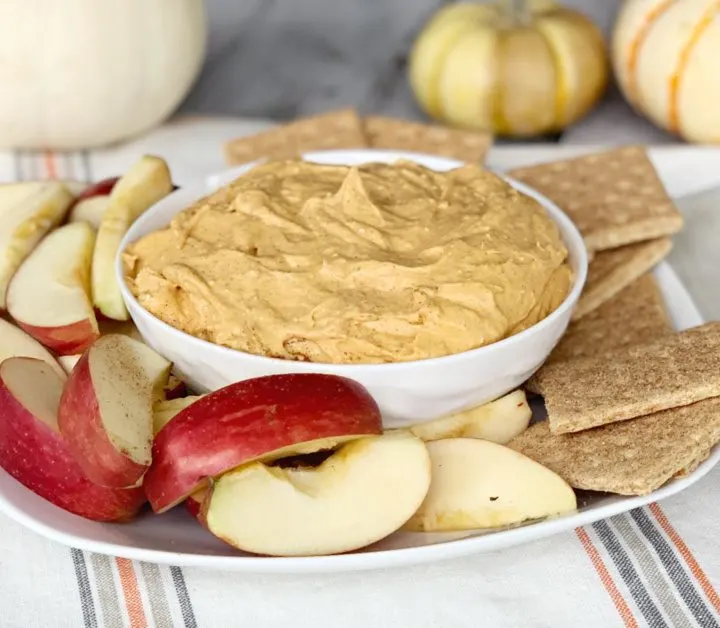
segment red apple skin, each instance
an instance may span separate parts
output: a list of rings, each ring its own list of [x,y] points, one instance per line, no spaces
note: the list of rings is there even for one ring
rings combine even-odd
[[[256,378],[235,383],[204,396],[180,412],[156,436],[153,444],[152,463],[144,477],[143,485],[151,505],[156,512],[163,512],[183,501],[192,493],[206,485],[209,478],[218,476],[242,464],[285,447],[318,439],[343,436],[380,434],[383,429],[378,405],[363,386],[347,378],[321,374],[285,374]]]
[[[171,380],[165,388],[164,391],[166,400],[171,400],[187,396],[189,392],[186,384],[181,380],[177,378],[173,379],[171,375]]]
[[[33,416],[14,396],[3,382],[0,370],[0,467],[29,489],[60,508],[87,519],[104,522],[120,522],[132,519],[146,501],[142,488],[128,489],[110,489],[99,486],[90,481],[75,460],[61,434]],[[30,358],[10,358],[15,359],[34,359]]]
[[[125,456],[115,448],[104,429],[98,401],[90,372],[89,356],[90,352],[86,351],[74,367],[66,382],[60,402],[58,414],[58,422],[60,430],[76,460],[90,480],[101,486],[116,488],[124,488],[134,486],[142,477],[146,470],[145,466],[136,463]]]
[[[89,185],[81,193],[77,198],[75,202],[76,204],[80,201],[97,196],[102,196],[109,195],[112,191],[119,178],[120,177],[110,177]]]
[[[89,318],[71,324],[58,327],[45,327],[30,325],[17,321],[17,325],[46,347],[52,350],[58,355],[74,355],[82,353],[101,335]]]
[[[200,489],[200,490],[190,495],[184,502],[185,508],[199,523],[205,527],[205,518],[203,514],[203,505],[208,494],[208,489]]]

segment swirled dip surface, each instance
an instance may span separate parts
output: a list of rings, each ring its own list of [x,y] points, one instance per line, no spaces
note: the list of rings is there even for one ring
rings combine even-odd
[[[466,351],[512,335],[546,317],[566,296],[573,278],[558,229],[539,204],[480,167],[466,166],[441,174],[410,162],[363,165],[359,167],[327,166],[292,160],[262,164],[179,214],[167,228],[148,234],[130,246],[123,256],[127,283],[142,306],[167,323],[199,338],[254,354],[289,359],[331,363],[380,363],[423,359]]]

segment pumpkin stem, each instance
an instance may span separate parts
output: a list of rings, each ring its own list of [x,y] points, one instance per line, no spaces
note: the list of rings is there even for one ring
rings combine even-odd
[[[525,25],[531,21],[531,17],[528,0],[500,0],[500,5],[505,21],[508,26]]]

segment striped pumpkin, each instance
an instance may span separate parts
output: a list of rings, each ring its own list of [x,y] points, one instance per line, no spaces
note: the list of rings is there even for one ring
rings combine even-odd
[[[507,136],[530,136],[562,130],[587,113],[605,91],[609,70],[609,65],[602,35],[592,22],[577,12],[560,7],[551,0],[506,0],[489,4],[466,2],[448,5],[437,12],[421,31],[413,47],[409,65],[411,87],[422,108],[431,116],[453,126],[485,130]]]
[[[618,83],[625,96],[635,109],[657,125],[690,141],[701,143],[720,143],[720,0],[626,0],[618,16],[613,34],[612,49],[613,64]]]

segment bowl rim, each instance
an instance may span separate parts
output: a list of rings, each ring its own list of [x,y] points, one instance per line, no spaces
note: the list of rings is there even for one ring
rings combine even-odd
[[[153,215],[168,199],[177,194],[198,191],[197,199],[213,192],[266,160],[260,159],[203,176],[200,183],[181,187],[152,206],[133,222],[121,240],[115,260],[115,274],[124,302],[130,314],[134,311],[178,337],[178,341],[189,343],[190,347],[218,351],[226,357],[279,365],[302,364],[326,370],[330,369],[340,375],[380,370],[387,371],[445,364],[455,361],[487,356],[522,343],[524,339],[553,327],[554,323],[574,307],[586,283],[589,259],[583,238],[574,222],[551,200],[533,188],[492,168],[483,167],[497,175],[523,194],[530,196],[540,203],[557,226],[570,256],[571,250],[576,251],[576,269],[572,287],[559,306],[540,321],[517,333],[487,345],[452,354],[415,360],[383,363],[363,363],[297,362],[254,354],[217,344],[197,337],[172,326],[154,315],[140,304],[127,286],[124,277],[122,258],[123,253],[130,244],[142,236],[136,235]],[[357,157],[367,156],[369,160],[352,163],[371,163],[373,156],[383,163],[390,163],[399,159],[407,159],[423,165],[427,161],[443,163],[445,171],[468,164],[466,162],[439,155],[409,151],[364,148],[360,149],[335,149],[300,153],[304,160],[313,161],[342,154],[351,154]],[[184,207],[178,209],[173,216],[183,211]]]

